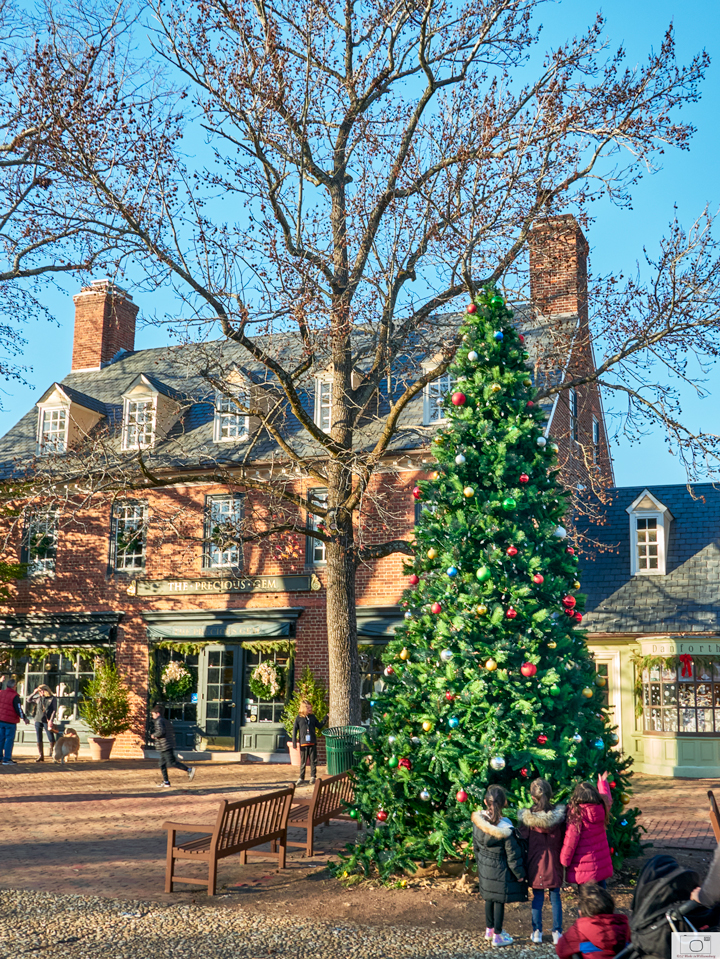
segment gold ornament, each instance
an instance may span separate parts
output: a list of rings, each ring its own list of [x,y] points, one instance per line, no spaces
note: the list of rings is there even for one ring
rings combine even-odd
[[[400,653],[399,655],[400,659],[404,661],[408,659],[410,654],[409,653],[407,649],[408,648],[403,648]]]
[[[601,675],[597,675],[595,681],[596,685],[601,688],[607,686],[607,679]]]
[[[488,607],[484,604],[479,604],[476,608],[476,610],[479,615],[483,615],[487,614],[488,610]]]
[[[581,588],[581,585],[579,581],[575,581],[574,583],[573,581],[573,589],[577,590]]]
[[[427,732],[431,731],[432,727],[432,723],[428,721],[424,721],[422,724],[422,729],[426,732]]]
[[[469,486],[468,486],[463,489],[463,494],[466,498],[470,498],[474,496],[474,492],[475,492],[473,488]]]
[[[629,793],[625,792],[620,793],[620,798],[623,804],[623,805],[627,805],[631,801],[631,797]]]
[[[430,475],[430,479],[431,481],[435,481],[438,479],[439,475],[437,471],[433,471]]]
[[[491,658],[486,661],[485,666],[486,669],[491,672],[496,670],[498,663],[493,659]]]
[[[557,642],[553,640],[552,640],[547,643],[549,649],[553,649],[557,648]]]
[[[585,698],[590,699],[593,697],[593,692],[592,688],[588,687],[584,687],[582,691],[582,694]]]
[[[501,385],[497,383],[493,383],[490,387],[490,392],[493,393],[497,393],[501,391],[502,389]]]
[[[438,554],[437,555],[437,550],[433,547],[432,547],[428,550],[427,555],[427,557],[432,560],[436,558]]]
[[[532,385],[532,380],[528,377],[527,377],[523,379],[523,385],[527,387],[533,386]]]

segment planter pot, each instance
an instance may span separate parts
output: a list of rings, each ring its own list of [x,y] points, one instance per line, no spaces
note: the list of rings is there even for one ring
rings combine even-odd
[[[301,751],[300,746],[293,747],[291,743],[289,742],[287,743],[288,749],[290,756],[290,761],[291,765],[299,767],[301,763]]]
[[[92,761],[106,761],[110,759],[111,751],[116,738],[89,737],[88,741],[90,749],[91,757]]]

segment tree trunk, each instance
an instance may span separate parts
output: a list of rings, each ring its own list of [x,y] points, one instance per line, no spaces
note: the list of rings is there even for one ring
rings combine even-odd
[[[356,725],[360,722],[360,681],[355,602],[355,566],[352,545],[352,528],[327,546],[327,579],[326,616],[328,640],[330,711],[329,726]]]

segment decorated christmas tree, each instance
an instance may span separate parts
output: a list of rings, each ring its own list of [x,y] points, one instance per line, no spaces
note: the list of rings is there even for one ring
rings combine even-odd
[[[405,621],[385,654],[385,690],[375,696],[366,758],[357,766],[354,817],[363,819],[370,828],[342,861],[340,874],[377,868],[384,877],[417,862],[471,857],[471,812],[480,806],[489,783],[505,786],[512,806],[529,802],[529,783],[538,775],[550,780],[557,798],[567,797],[576,783],[607,771],[614,796],[608,831],[615,862],[639,851],[637,810],[629,810],[629,761],[614,748],[619,741],[603,709],[602,684],[579,629],[583,606],[576,557],[562,524],[571,506],[557,479],[557,446],[544,434],[545,412],[537,402],[523,341],[501,296],[488,287],[467,307],[462,330],[463,340],[452,369],[454,391],[445,398],[447,425],[438,432],[432,447],[437,470],[412,493],[423,504],[405,598]]]

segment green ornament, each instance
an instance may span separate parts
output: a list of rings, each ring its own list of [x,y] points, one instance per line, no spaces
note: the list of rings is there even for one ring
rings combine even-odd
[[[349,815],[351,819],[355,820],[359,818],[359,814],[357,810],[353,809],[349,811]]]
[[[504,305],[504,301],[503,297],[498,294],[495,295],[490,298],[490,305],[498,307]]]
[[[476,573],[476,577],[479,582],[485,582],[492,576],[491,571],[488,567],[484,566],[478,569]]]
[[[567,763],[570,768],[575,768],[577,765],[578,759],[574,756],[569,756],[567,759]]]
[[[551,696],[555,697],[559,696],[561,691],[559,686],[553,684],[550,688],[550,692]]]
[[[502,503],[503,509],[507,511],[511,511],[516,508],[517,504],[515,499],[509,496],[504,499]]]
[[[399,761],[397,756],[392,756],[388,758],[387,763],[390,768],[397,768]]]

